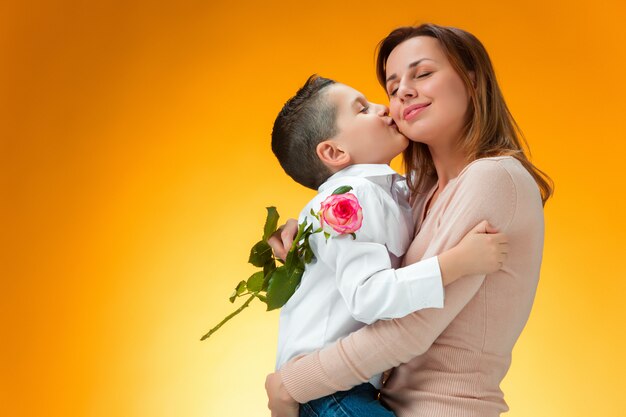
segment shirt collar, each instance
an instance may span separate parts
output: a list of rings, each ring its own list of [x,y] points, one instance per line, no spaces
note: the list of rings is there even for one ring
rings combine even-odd
[[[347,167],[337,172],[327,179],[318,189],[319,192],[323,192],[327,188],[337,181],[347,177],[359,177],[363,178],[384,176],[393,175],[398,175],[389,165],[383,164],[355,164]]]

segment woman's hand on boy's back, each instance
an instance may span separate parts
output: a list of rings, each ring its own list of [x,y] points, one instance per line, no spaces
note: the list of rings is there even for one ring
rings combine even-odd
[[[285,260],[287,253],[291,247],[298,230],[298,223],[296,219],[289,219],[286,223],[278,228],[277,231],[272,234],[268,240],[268,242],[274,253],[275,257]]]
[[[298,417],[299,413],[299,405],[289,394],[282,382],[282,380],[278,372],[273,373],[268,375],[265,383],[265,387],[268,397],[268,407],[271,411],[271,417]]]

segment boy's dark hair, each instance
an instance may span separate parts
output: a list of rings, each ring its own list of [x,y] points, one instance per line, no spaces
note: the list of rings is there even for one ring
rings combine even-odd
[[[286,173],[297,182],[309,188],[316,189],[333,174],[321,161],[317,155],[316,148],[319,143],[335,136],[337,132],[336,121],[337,107],[324,97],[323,90],[330,85],[335,84],[333,80],[321,77],[313,74],[291,99],[287,101],[275,120],[272,132],[272,149]]]

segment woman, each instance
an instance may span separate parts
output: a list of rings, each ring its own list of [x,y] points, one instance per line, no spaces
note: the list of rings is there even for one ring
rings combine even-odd
[[[538,280],[543,244],[543,204],[550,197],[552,189],[548,178],[528,161],[522,149],[516,125],[506,106],[484,47],[473,35],[459,29],[432,25],[396,29],[380,43],[377,61],[377,74],[390,99],[390,113],[411,144],[404,154],[407,175],[414,197],[418,232],[406,256],[406,262],[434,255],[454,245],[475,224],[484,219],[509,236],[509,255],[502,269],[487,276],[469,276],[446,287],[445,307],[440,310],[422,310],[401,319],[377,322],[324,349],[293,360],[266,380],[273,416],[297,416],[298,404],[358,385],[377,373],[394,368],[381,393],[381,400],[399,416],[496,416],[508,409],[499,386],[510,365],[511,351],[529,316]]]

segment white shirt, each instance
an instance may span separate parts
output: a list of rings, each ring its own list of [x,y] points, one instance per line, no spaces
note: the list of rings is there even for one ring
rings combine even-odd
[[[349,235],[325,238],[323,233],[312,234],[309,241],[316,259],[307,264],[299,287],[281,310],[276,368],[297,355],[319,349],[376,320],[402,317],[420,309],[432,307],[443,308],[443,286],[437,257],[433,257],[399,269],[401,259],[412,240],[414,230],[408,190],[404,179],[387,165],[362,164],[350,166],[336,173],[319,187],[317,196],[308,203],[299,216],[299,224],[305,219],[315,229],[319,227],[319,221],[310,215],[310,211],[319,212],[321,203],[339,186],[350,185],[362,208],[363,220],[361,228],[356,233],[356,241]],[[372,382],[376,385],[379,378],[375,377]]]

